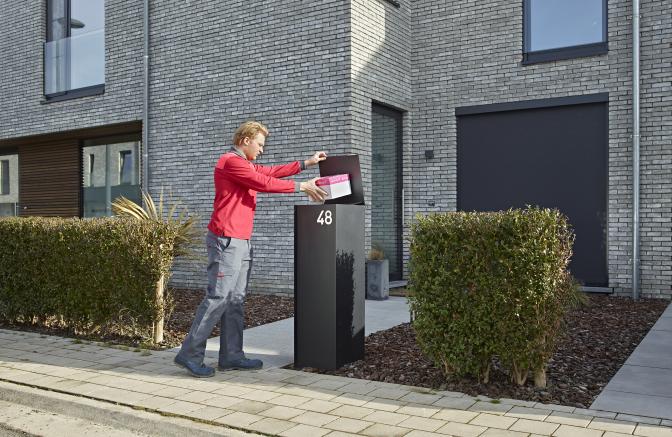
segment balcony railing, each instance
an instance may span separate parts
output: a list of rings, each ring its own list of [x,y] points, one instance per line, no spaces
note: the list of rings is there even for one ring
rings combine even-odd
[[[45,43],[44,49],[45,55],[45,69],[44,82],[45,95],[50,96],[62,94],[72,90],[94,87],[105,83],[105,46],[104,29],[88,33]]]

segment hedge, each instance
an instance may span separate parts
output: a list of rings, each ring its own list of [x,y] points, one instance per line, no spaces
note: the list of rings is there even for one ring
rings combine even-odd
[[[410,269],[411,309],[414,314],[413,324],[420,347],[446,374],[472,375],[487,383],[493,358],[497,357],[516,383],[524,384],[530,369],[534,372],[536,385],[545,387],[545,368],[556,344],[564,314],[571,305],[581,300],[581,295],[567,268],[571,256],[574,236],[566,218],[557,210],[529,207],[525,209],[491,213],[469,212],[444,213],[420,217],[412,227]]]
[[[27,218],[0,218],[0,319],[8,322],[47,323],[72,329],[80,333],[116,333],[127,334],[130,328],[134,334],[147,335],[155,322],[164,318],[165,302],[156,300],[157,284],[162,284],[169,271],[173,257],[173,248],[178,229],[168,224],[121,218],[100,218],[92,219],[31,217]]]

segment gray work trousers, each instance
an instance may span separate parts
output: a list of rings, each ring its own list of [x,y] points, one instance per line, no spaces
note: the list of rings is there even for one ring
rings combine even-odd
[[[220,322],[220,339],[219,364],[223,365],[243,358],[244,299],[251,269],[252,259],[252,249],[249,241],[227,237],[220,237],[209,231],[206,238],[208,261],[207,273],[208,285],[205,297],[197,309],[195,317],[189,332],[183,341],[179,356],[197,365],[203,363],[207,341],[217,323]]]

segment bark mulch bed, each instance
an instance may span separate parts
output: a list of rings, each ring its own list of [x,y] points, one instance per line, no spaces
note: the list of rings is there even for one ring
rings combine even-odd
[[[657,320],[669,303],[665,300],[645,299],[635,302],[628,298],[618,298],[592,295],[585,306],[571,311],[566,318],[566,329],[558,343],[558,347],[549,364],[547,375],[547,388],[543,390],[535,389],[532,381],[520,387],[514,385],[495,361],[490,383],[482,384],[471,378],[445,378],[437,367],[424,357],[416,343],[414,331],[408,323],[368,336],[365,341],[365,359],[347,365],[334,371],[322,371],[308,367],[301,370],[372,380],[426,387],[441,390],[457,391],[471,395],[483,395],[493,398],[510,398],[588,408]]]

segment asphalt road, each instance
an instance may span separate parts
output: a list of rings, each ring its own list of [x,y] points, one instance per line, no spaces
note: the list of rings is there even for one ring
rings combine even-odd
[[[0,423],[0,437],[34,437],[35,435],[36,434],[31,434],[21,431],[19,431],[9,427],[3,423]]]
[[[0,437],[32,437],[36,436],[43,437],[81,436],[94,437],[145,437],[148,435],[137,433],[123,429],[116,429],[106,425],[100,424],[77,418],[41,410],[31,407],[4,401],[0,401]]]

